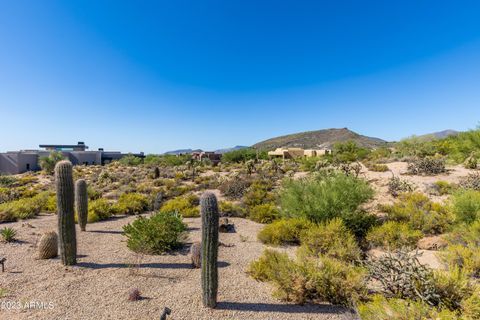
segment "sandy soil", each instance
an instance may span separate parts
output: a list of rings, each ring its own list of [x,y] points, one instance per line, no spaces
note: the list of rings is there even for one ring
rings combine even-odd
[[[248,220],[232,218],[238,233],[220,234],[221,245],[219,255],[220,266],[218,308],[212,311],[201,306],[200,269],[192,269],[187,247],[176,255],[144,256],[136,255],[126,248],[125,238],[121,233],[122,227],[135,217],[124,217],[88,225],[87,232],[80,232],[77,228],[78,254],[78,266],[64,267],[58,259],[44,260],[35,260],[35,245],[43,231],[56,230],[56,216],[43,215],[35,219],[1,225],[14,227],[18,232],[19,242],[10,244],[0,243],[0,256],[7,257],[5,273],[0,274],[0,288],[7,289],[7,294],[1,300],[0,319],[158,319],[164,307],[168,307],[173,311],[169,319],[351,319],[352,315],[341,308],[328,305],[313,305],[299,306],[287,304],[272,298],[270,285],[253,280],[246,275],[245,270],[249,262],[257,258],[263,252],[263,245],[255,239],[261,225]],[[185,219],[189,226],[189,243],[200,239],[200,219]],[[127,301],[128,292],[130,288],[139,288],[144,299],[134,302]],[[44,308],[25,308],[25,302],[46,303]],[[21,303],[23,307],[19,309],[17,303]]]

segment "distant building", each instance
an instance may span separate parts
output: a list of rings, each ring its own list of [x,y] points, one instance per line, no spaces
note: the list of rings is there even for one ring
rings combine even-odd
[[[191,154],[192,158],[201,161],[207,159],[208,159],[215,165],[217,165],[221,160],[222,154],[216,153],[214,152],[202,151],[200,152],[192,152]]]
[[[304,157],[306,158],[311,157],[315,157],[331,153],[329,149],[313,149],[291,148],[277,148],[276,150],[267,152],[270,158],[277,158],[288,159]]]
[[[106,151],[102,148],[99,148],[98,151],[86,151],[88,148],[84,142],[78,142],[77,145],[50,145],[45,144],[39,145],[40,148],[44,148],[46,150],[32,150],[10,151],[4,153],[0,153],[0,173],[7,174],[17,174],[29,171],[36,171],[40,170],[39,161],[40,157],[47,156],[53,151],[61,152],[65,158],[72,162],[73,165],[103,165],[115,160],[118,160],[125,156],[130,155],[124,153],[113,151]],[[131,155],[139,157],[144,158],[143,152]]]

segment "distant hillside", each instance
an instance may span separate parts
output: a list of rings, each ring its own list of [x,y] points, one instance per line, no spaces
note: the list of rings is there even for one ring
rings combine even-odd
[[[346,128],[342,128],[340,129],[326,129],[299,133],[287,135],[269,139],[255,144],[253,147],[260,150],[272,150],[279,147],[297,147],[306,149],[315,148],[330,148],[337,142],[353,141],[361,146],[371,148],[382,146],[387,144],[387,142],[378,138],[364,136],[356,133]]]
[[[458,131],[449,129],[441,131],[432,133],[419,136],[417,137],[423,140],[427,140],[442,139],[452,135],[456,135],[460,132]]]
[[[215,150],[216,153],[220,153],[221,154],[237,150],[239,150],[244,149],[249,147],[246,146],[234,146],[236,147],[228,148],[227,148]]]
[[[172,155],[187,154],[191,154],[193,152],[200,152],[203,150],[199,149],[194,149],[196,150],[190,149],[177,149],[179,150],[168,151],[163,154],[168,155]]]
[[[194,152],[201,152],[205,150],[199,149],[177,149],[179,150],[174,150],[165,152],[164,154],[167,155],[173,155],[186,154],[190,154]],[[236,147],[220,149],[214,151],[214,152],[223,154],[224,153],[236,150],[244,149],[245,148],[249,148],[246,146],[234,146]],[[209,151],[211,150],[206,150]]]

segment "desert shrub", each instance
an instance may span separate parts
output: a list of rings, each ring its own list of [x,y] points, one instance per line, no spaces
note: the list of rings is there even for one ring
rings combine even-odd
[[[471,296],[463,300],[461,305],[462,309],[462,313],[463,319],[461,320],[469,320],[480,319],[480,286],[477,285],[474,291],[471,295]]]
[[[17,183],[18,179],[12,176],[5,175],[1,175],[0,173],[0,187],[12,187]]]
[[[480,220],[477,220],[470,224],[460,224],[455,227],[451,232],[444,237],[449,244],[459,244],[465,246],[480,246]]]
[[[474,172],[476,173],[471,173],[467,176],[461,179],[459,184],[462,188],[480,191],[480,173],[478,172]]]
[[[465,273],[474,277],[480,277],[480,247],[476,246],[466,246],[459,244],[455,244],[453,245],[449,245],[445,250],[441,252],[439,256],[444,263],[450,268],[460,267]]]
[[[94,200],[98,199],[102,197],[102,193],[93,187],[94,186],[88,185],[87,189],[88,199],[90,200]]]
[[[221,158],[222,163],[236,163],[245,162],[249,160],[262,159],[268,159],[268,156],[266,151],[258,151],[252,148],[245,148],[237,150],[236,150],[224,153]]]
[[[388,252],[380,257],[366,261],[370,279],[376,280],[379,284],[380,290],[385,296],[406,299],[420,300],[427,303],[431,303],[438,300],[438,295],[435,290],[432,270],[419,262],[418,257],[422,254],[418,252],[411,253],[405,249],[400,250]]]
[[[339,173],[333,173],[331,174],[318,174],[312,177],[298,180],[294,180],[288,179],[284,181],[280,194],[281,214],[286,217],[303,217],[314,222],[321,222],[330,220],[334,218],[339,217],[343,219],[347,227],[357,236],[363,236],[377,219],[371,215],[363,212],[359,210],[359,206],[369,200],[373,195],[373,191],[366,181],[354,177]]]
[[[245,193],[242,199],[246,206],[252,207],[267,203],[273,202],[275,199],[275,197],[271,191],[273,187],[271,180],[261,179],[253,181]]]
[[[433,282],[436,294],[438,295],[437,301],[433,301],[435,305],[441,306],[450,310],[460,310],[461,308],[462,301],[466,299],[472,295],[474,288],[466,274],[458,267],[454,267],[447,271],[438,270],[433,273]]]
[[[438,180],[431,185],[429,189],[431,194],[442,196],[442,195],[446,195],[450,194],[456,189],[456,185],[450,183],[446,181],[440,180]]]
[[[192,156],[187,154],[185,155],[156,155],[150,154],[145,157],[144,162],[147,165],[155,165],[169,167],[179,166],[185,164],[191,157]]]
[[[219,209],[221,213],[222,216],[233,217],[245,217],[246,213],[244,208],[239,205],[233,203],[228,201],[220,201],[219,204]]]
[[[453,211],[458,222],[471,223],[476,220],[480,219],[480,191],[468,190],[464,190],[456,193],[453,197],[452,205]]]
[[[125,156],[118,160],[118,161],[121,165],[128,166],[135,166],[139,165],[143,163],[143,159],[139,157],[137,157],[131,154],[130,154],[126,156]]]
[[[412,192],[415,190],[415,186],[411,183],[406,180],[400,179],[399,177],[393,176],[389,179],[389,180],[387,184],[389,193],[394,197],[398,197],[401,193],[408,192]]]
[[[478,156],[474,153],[468,157],[464,162],[464,167],[468,169],[476,169],[478,165]]]
[[[49,194],[46,192],[42,192],[33,197],[29,198],[23,198],[16,200],[0,204],[0,220],[4,222],[7,221],[14,221],[17,219],[26,219],[31,218],[40,213],[46,206]]]
[[[408,300],[395,298],[387,299],[383,295],[377,294],[368,302],[362,303],[358,306],[358,312],[362,320],[398,320],[427,319],[431,320],[435,319],[450,320],[459,320],[456,313],[447,309],[438,308],[421,301]]]
[[[344,142],[338,142],[334,144],[332,152],[334,161],[339,162],[345,163],[357,161],[361,160],[366,158],[369,153],[368,149],[360,147],[353,141],[348,141]]]
[[[21,193],[20,192],[17,188],[10,187],[6,188],[1,187],[0,190],[0,204],[3,203],[11,201],[16,200],[21,197]]]
[[[441,158],[433,157],[426,157],[424,158],[418,158],[414,160],[408,164],[407,173],[415,175],[435,175],[447,172],[446,171],[445,164],[445,159]]]
[[[381,164],[373,163],[368,165],[368,169],[371,171],[378,172],[385,172],[389,170],[389,167],[385,164]]]
[[[172,213],[159,212],[147,218],[141,216],[131,223],[123,227],[124,233],[127,238],[127,246],[131,251],[150,254],[160,254],[172,250],[181,246],[184,237],[184,233],[186,230],[186,226],[179,215]]]
[[[260,241],[267,244],[277,245],[284,244],[298,244],[300,241],[300,236],[303,231],[308,229],[312,227],[313,223],[303,218],[294,218],[292,219],[281,219],[274,222],[263,227],[263,229],[259,232],[257,236]]]
[[[388,221],[380,226],[375,227],[370,230],[365,239],[373,246],[392,250],[404,247],[414,247],[419,239],[423,237],[423,233],[421,231],[412,229],[408,224],[402,222]]]
[[[196,195],[190,194],[191,195],[177,197],[167,201],[161,207],[160,211],[164,213],[172,212],[176,212],[184,217],[197,217],[201,215],[198,208],[199,199]]]
[[[270,203],[263,203],[265,204],[261,204],[250,207],[249,212],[249,219],[259,223],[270,223],[279,218],[279,211],[275,205],[276,204]]]
[[[55,213],[57,210],[57,204],[56,195],[52,193],[52,194],[49,195],[43,209],[44,210],[47,212]]]
[[[43,171],[44,170],[47,174],[53,174],[56,163],[60,161],[65,159],[65,158],[61,152],[57,151],[53,151],[48,155],[50,156],[43,156],[39,158],[39,165]]]
[[[140,214],[149,209],[150,202],[147,196],[137,193],[123,193],[119,198],[115,205],[115,209],[118,213],[131,214]]]
[[[90,223],[106,220],[116,213],[115,207],[107,200],[103,198],[93,200],[88,202],[88,214],[87,221]]]
[[[231,199],[240,199],[244,194],[249,186],[250,186],[251,182],[249,179],[244,179],[240,177],[235,177],[235,178],[228,180],[227,180],[220,184],[219,189],[222,193],[222,194]]]
[[[301,246],[298,254],[317,257],[321,255],[338,259],[343,261],[352,262],[358,260],[361,252],[352,233],[348,230],[341,219],[336,218],[328,222],[306,229],[301,235]]]
[[[360,298],[364,297],[366,292],[364,280],[365,273],[362,268],[352,266],[331,258],[321,257],[319,262],[315,260],[307,259],[291,260],[286,253],[282,253],[272,250],[266,250],[258,260],[252,262],[249,267],[249,274],[257,280],[271,283],[275,288],[274,295],[283,300],[302,304],[306,302],[329,302],[333,304],[348,306],[354,305]]]
[[[453,220],[453,218],[447,207],[435,202],[430,201],[430,199],[422,193],[415,192],[413,193],[404,193],[399,196],[399,200],[392,205],[383,206],[383,210],[387,212],[388,219],[399,222],[405,222],[413,229],[420,230],[426,234],[440,234],[446,232],[449,228]]]
[[[15,241],[16,234],[16,230],[12,228],[9,227],[5,227],[5,228],[0,229],[0,234],[4,242],[11,242]]]

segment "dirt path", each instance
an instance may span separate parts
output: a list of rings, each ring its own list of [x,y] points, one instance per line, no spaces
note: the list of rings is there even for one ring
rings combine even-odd
[[[340,308],[328,305],[302,306],[289,305],[272,298],[270,285],[252,280],[244,272],[249,262],[261,255],[264,246],[255,239],[261,225],[245,219],[233,219],[238,233],[221,234],[220,239],[223,244],[220,248],[219,303],[217,310],[209,310],[201,307],[200,270],[191,268],[189,255],[186,249],[175,255],[149,256],[138,256],[126,248],[125,237],[121,234],[122,226],[131,221],[135,217],[124,217],[87,226],[87,232],[80,232],[77,228],[78,250],[78,267],[63,267],[58,259],[48,260],[34,260],[35,244],[43,232],[56,229],[56,216],[43,216],[28,221],[5,224],[16,229],[21,242],[10,244],[0,243],[0,256],[7,257],[6,272],[0,275],[0,288],[7,289],[7,295],[1,299],[0,319],[95,319],[158,319],[164,307],[172,309],[171,319],[352,319]],[[6,310],[8,302],[32,302],[45,303],[45,308]],[[185,219],[189,226],[189,243],[200,239],[200,219]],[[135,302],[127,302],[128,292],[130,288],[138,288],[145,299]],[[50,309],[49,302],[54,305]]]

